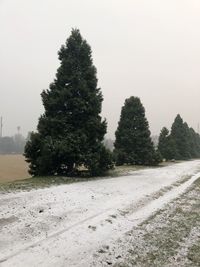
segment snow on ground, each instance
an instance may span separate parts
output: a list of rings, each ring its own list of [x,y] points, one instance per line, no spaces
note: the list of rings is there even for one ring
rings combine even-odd
[[[151,216],[149,218],[133,228],[132,230],[127,232],[114,243],[109,245],[109,248],[102,247],[101,253],[96,253],[96,258],[92,265],[93,267],[98,266],[108,266],[109,264],[115,267],[147,267],[151,266],[162,267],[200,267],[200,261],[200,200],[199,196],[200,192],[200,177],[183,193],[160,209]]]
[[[95,254],[103,245],[107,247],[114,242],[122,235],[136,225],[144,220],[154,212],[182,192],[196,179],[200,176],[200,160],[175,164],[165,167],[142,170],[133,172],[128,176],[77,183],[57,186],[45,189],[33,190],[29,192],[11,193],[0,195],[0,266],[4,267],[11,266],[84,266],[90,266],[95,260]],[[180,185],[176,182],[179,181]]]

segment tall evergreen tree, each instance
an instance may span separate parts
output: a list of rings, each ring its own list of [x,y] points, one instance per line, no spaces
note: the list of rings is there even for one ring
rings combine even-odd
[[[154,149],[152,141],[150,135],[149,125],[147,120],[145,116],[145,110],[139,98],[133,96],[126,100],[124,105],[122,108],[119,124],[115,134],[116,136],[116,140],[114,145],[115,149],[114,151],[116,159],[116,164],[121,165],[125,163],[128,164],[153,165],[159,163],[159,158]]]
[[[196,133],[193,128],[189,128],[188,126],[187,130],[188,132],[188,136],[189,142],[188,140],[189,146],[189,151],[192,158],[198,158],[200,155],[200,150],[198,144],[197,138],[195,137],[197,137]]]
[[[39,118],[38,128],[38,133],[32,133],[30,139],[27,143],[25,149],[26,160],[30,163],[30,173],[33,175],[43,175],[66,174],[72,173],[77,166],[83,165],[90,170],[91,175],[99,174],[112,167],[111,155],[102,143],[106,130],[106,121],[102,119],[100,115],[103,98],[100,90],[97,86],[96,69],[92,61],[92,54],[91,49],[87,42],[82,37],[78,29],[73,29],[71,35],[67,40],[65,45],[63,45],[58,53],[61,64],[57,71],[55,80],[50,86],[48,90],[44,90],[41,95],[45,111],[43,115]]]
[[[196,158],[200,158],[200,135],[193,130],[195,129],[190,128],[190,132],[192,133],[194,145],[194,150],[195,156]]]
[[[190,129],[188,125],[185,121],[184,124],[184,125],[186,133],[187,141],[188,153],[189,157],[187,158],[196,158],[198,153],[197,152],[197,148],[195,142],[195,135],[196,135],[194,130],[191,127]]]
[[[171,137],[174,141],[176,146],[176,159],[180,159],[180,160],[192,158],[191,157],[189,150],[189,146],[188,133],[187,125],[183,123],[183,121],[180,115],[178,114],[175,119],[172,125],[171,132]]]
[[[168,142],[169,132],[167,128],[165,127],[163,127],[159,136],[158,147],[159,152],[161,153],[162,157],[166,159],[166,160],[169,159],[168,152],[168,146],[169,146]]]
[[[165,127],[162,128],[159,138],[158,149],[163,159],[164,158],[166,160],[171,160],[175,158],[176,158],[177,153],[175,141],[174,141],[169,133],[169,130]]]

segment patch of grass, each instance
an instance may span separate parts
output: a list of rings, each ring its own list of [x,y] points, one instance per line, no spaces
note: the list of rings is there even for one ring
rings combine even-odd
[[[104,176],[100,177],[89,177],[86,172],[84,172],[80,173],[80,176],[72,177],[57,176],[35,177],[28,178],[24,179],[19,179],[12,181],[12,182],[8,180],[9,181],[0,182],[0,192],[3,193],[11,192],[16,191],[28,191],[32,189],[36,189],[48,187],[55,185],[68,184],[76,182],[89,181],[94,180],[105,179],[124,176],[129,175],[131,175],[132,172],[145,169],[162,167],[167,166],[175,163],[169,162],[164,162],[157,166],[149,167],[151,166],[130,165],[116,166],[113,170],[109,170]],[[24,159],[23,160],[25,163]]]
[[[112,170],[109,170],[108,173],[109,176],[112,177],[116,177],[124,175],[124,176],[126,175],[130,175],[130,173],[136,171],[144,169],[148,169],[150,167],[145,166],[131,165],[125,165],[121,166],[114,166],[116,167]]]
[[[191,266],[195,267],[200,266],[200,231],[199,233],[200,225],[200,200],[199,196],[200,192],[200,177],[183,195],[167,205],[163,210],[160,210],[129,233],[124,241],[125,247],[127,251],[122,261],[114,264],[115,267],[136,266],[154,266],[158,267],[165,266]]]
[[[26,178],[28,179],[17,180],[10,182],[6,182],[0,183],[0,191],[1,193],[6,192],[4,193],[15,191],[28,191],[32,189],[36,189],[48,187],[55,185],[68,184],[77,182],[88,181],[103,179],[106,179],[115,177],[119,177],[123,175],[128,175],[129,172],[140,170],[149,167],[139,166],[118,166],[114,169],[109,171],[104,175],[106,176],[98,177],[89,177],[86,172],[80,173],[79,172],[80,176],[72,177],[56,176],[36,177]]]
[[[191,262],[195,264],[196,266],[200,266],[200,242],[195,244],[189,249],[187,257],[190,261]]]
[[[170,162],[163,162],[156,166],[150,166],[134,165],[129,165],[117,166],[116,165],[114,169],[109,171],[108,174],[108,175],[112,177],[116,177],[124,175],[131,175],[131,172],[147,169],[152,168],[156,168],[168,166],[174,163]]]
[[[28,179],[20,180],[12,182],[4,183],[0,184],[0,191],[1,193],[5,192],[6,193],[14,191],[28,191],[33,189],[37,189],[49,187],[55,185],[68,184],[72,183],[77,182],[92,180],[92,178],[70,177],[63,177],[49,176],[51,177],[45,176],[47,177],[33,177]]]

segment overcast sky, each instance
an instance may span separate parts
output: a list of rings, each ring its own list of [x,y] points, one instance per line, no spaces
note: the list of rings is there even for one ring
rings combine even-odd
[[[104,97],[102,116],[107,118],[108,124],[108,136],[113,138],[119,118],[122,105],[127,97],[134,96],[139,96],[146,110],[146,115],[149,121],[152,134],[158,134],[163,126],[170,127],[177,113],[180,113],[184,120],[197,130],[197,126],[200,121],[200,0],[81,0],[0,0],[0,117],[2,114],[4,121],[3,135],[13,135],[20,124],[24,136],[30,130],[35,130],[39,116],[43,113],[43,109],[40,94],[43,89],[47,89],[49,85],[53,80],[59,64],[57,52],[70,34],[72,28],[76,27],[80,29],[81,33],[92,47],[94,63],[97,68],[97,75]]]

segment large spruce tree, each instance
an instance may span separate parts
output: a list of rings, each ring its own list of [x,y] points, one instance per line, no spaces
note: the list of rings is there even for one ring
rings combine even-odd
[[[149,125],[147,120],[145,116],[145,110],[139,98],[133,96],[125,100],[125,104],[122,108],[120,119],[117,130],[115,134],[116,136],[116,140],[114,145],[115,147],[114,151],[116,159],[116,165],[130,164],[149,165],[154,165],[158,163],[159,159],[158,155],[155,151],[153,145],[150,135]]]
[[[96,68],[93,64],[92,59],[91,49],[87,42],[82,37],[78,29],[73,29],[70,36],[67,40],[65,45],[63,45],[58,53],[61,64],[57,71],[55,80],[50,86],[48,90],[44,90],[41,95],[45,111],[39,120],[38,127],[38,132],[32,134],[25,148],[25,154],[27,162],[29,162],[30,172],[33,175],[44,175],[67,174],[72,173],[79,166],[83,166],[87,168],[92,175],[99,174],[112,167],[111,157],[109,151],[107,151],[102,143],[106,130],[106,121],[102,119],[100,115],[103,98],[100,90],[97,86]]]

